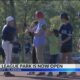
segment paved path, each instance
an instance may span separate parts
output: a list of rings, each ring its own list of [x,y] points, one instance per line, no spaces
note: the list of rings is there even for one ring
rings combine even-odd
[[[80,80],[80,73],[78,73],[78,77],[67,79],[69,78],[60,78],[62,79],[52,76],[53,77],[45,76],[38,76],[32,75],[30,76],[26,74],[28,73],[22,72],[18,72],[12,73],[16,75],[15,77],[5,77],[3,74],[3,72],[0,72],[0,80]]]

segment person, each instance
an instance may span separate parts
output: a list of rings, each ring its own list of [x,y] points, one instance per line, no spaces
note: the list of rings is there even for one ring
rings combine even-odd
[[[21,46],[19,41],[17,40],[13,42],[13,50],[12,48],[13,53],[17,54],[18,53],[21,51]]]
[[[34,36],[34,32],[29,32],[31,37],[32,37],[32,45],[33,43],[32,48],[33,46],[32,53],[32,62],[33,64],[37,63],[36,52],[35,47],[33,42]],[[32,22],[31,28],[34,28],[38,23],[38,21],[36,20]]]
[[[58,34],[56,34],[57,30],[55,29],[53,30],[49,30],[48,35],[49,45],[50,49],[50,53],[51,57],[50,58],[50,62],[48,63],[53,64],[59,63],[59,59],[60,61],[59,56],[59,52],[60,54],[59,49],[59,41]],[[51,72],[49,72],[47,76],[53,76],[53,73]]]
[[[72,49],[72,39],[73,27],[70,22],[69,19],[68,14],[64,12],[63,12],[60,17],[61,17],[61,20],[63,24],[60,26],[59,33],[60,38],[61,36],[60,47],[60,52],[62,53],[61,62],[62,63],[74,63],[74,62],[71,57]],[[64,77],[68,74],[65,72],[60,72],[58,76],[60,77]]]
[[[29,31],[29,35],[31,36],[32,40],[32,62],[33,64],[37,63],[36,53],[34,45],[33,45],[34,33],[33,31]],[[35,29],[34,28],[38,23],[38,21],[34,20],[36,21],[33,21],[30,27],[31,29]],[[26,75],[31,75],[35,74],[35,72],[30,72]]]
[[[30,38],[27,38],[25,42],[25,46],[24,44],[25,50],[25,54],[31,53],[31,47]]]
[[[5,64],[10,64],[12,60],[12,57],[11,59],[12,56],[11,57],[12,54],[12,43],[14,39],[16,32],[15,23],[14,22],[14,18],[12,16],[8,16],[6,19],[6,25],[3,27],[2,32],[2,47],[5,53]],[[4,75],[7,77],[12,77],[16,75],[9,73],[11,72],[4,72]]]
[[[21,45],[19,41],[17,40],[19,39],[15,39],[13,42],[13,46],[12,51],[13,55],[12,53],[12,62],[15,63],[19,63],[19,57],[20,55],[19,54],[21,50]],[[14,58],[15,58],[15,59],[14,60]]]
[[[39,11],[38,10],[35,14],[35,18],[38,22],[38,23],[34,28],[34,30],[32,30],[34,33],[34,37],[33,42],[35,47],[36,53],[36,55],[38,63],[42,63],[41,64],[45,63],[44,60],[45,47],[47,42],[46,36],[47,24],[44,18],[44,16],[43,12]],[[38,73],[40,74],[36,74],[38,75],[42,75],[46,74],[43,72]]]
[[[26,29],[25,34],[26,32],[25,37],[24,49],[24,53],[25,53],[24,57],[24,61],[27,62],[28,59],[31,58],[32,45],[32,43],[31,36],[30,36],[28,31]],[[27,57],[26,58],[26,56],[27,56]],[[30,61],[31,63],[31,60]]]

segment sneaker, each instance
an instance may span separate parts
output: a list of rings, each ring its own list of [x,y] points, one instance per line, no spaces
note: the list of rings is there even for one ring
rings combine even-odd
[[[11,72],[4,72],[5,77],[15,77],[15,75],[10,73]]]
[[[41,72],[36,75],[39,76],[45,75],[45,72]]]
[[[59,77],[64,78],[68,77],[67,73],[65,72],[61,72],[56,76]]]
[[[34,72],[31,72],[27,73],[27,75],[34,75],[36,73]]]
[[[50,72],[46,75],[49,76],[53,76],[53,74],[54,73]]]
[[[76,77],[77,76],[75,72],[72,72],[72,73],[67,76],[69,77]]]

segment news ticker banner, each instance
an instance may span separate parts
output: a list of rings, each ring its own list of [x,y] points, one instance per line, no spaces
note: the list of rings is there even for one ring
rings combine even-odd
[[[8,71],[12,71],[13,73],[13,71],[17,72],[21,71],[22,72],[80,72],[80,64],[0,64],[0,69],[1,73],[3,70],[4,72]]]

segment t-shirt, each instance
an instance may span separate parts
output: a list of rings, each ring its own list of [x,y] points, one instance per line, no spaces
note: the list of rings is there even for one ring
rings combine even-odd
[[[64,24],[60,27],[59,32],[61,38],[61,42],[62,41],[66,39],[67,39],[70,35],[71,39],[64,43],[63,45],[68,47],[72,47],[72,36],[73,29],[71,24],[69,23],[65,24]]]
[[[41,30],[43,30],[41,34],[39,35],[34,35],[34,39],[33,42],[35,47],[37,47],[41,45],[45,45],[47,41],[46,39],[45,32],[43,29],[45,29],[47,25],[45,20],[43,19],[41,19],[38,23],[35,28],[34,33],[37,33]]]
[[[53,55],[60,53],[59,52],[59,38],[57,37],[53,34],[48,37],[50,50],[50,54]]]
[[[16,29],[13,27],[11,27],[7,25],[8,26],[3,27],[2,32],[2,39],[6,41],[13,41],[16,34]]]

